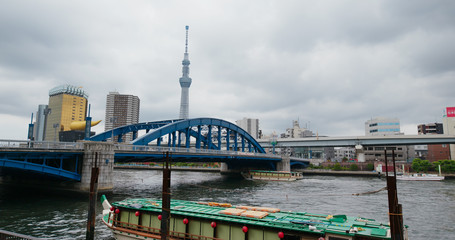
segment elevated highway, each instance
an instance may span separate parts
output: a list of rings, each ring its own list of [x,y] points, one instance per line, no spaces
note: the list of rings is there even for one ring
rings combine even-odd
[[[400,135],[378,136],[365,136],[343,137],[319,137],[297,138],[280,138],[276,139],[275,147],[352,147],[360,145],[361,146],[371,146],[394,145],[415,145],[438,144],[455,144],[455,135],[450,135],[439,134],[435,135]],[[262,147],[267,148],[273,147],[270,139],[259,139],[258,141]]]

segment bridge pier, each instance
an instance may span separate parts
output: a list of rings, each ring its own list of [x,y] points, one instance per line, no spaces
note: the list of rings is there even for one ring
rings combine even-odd
[[[282,156],[282,160],[276,164],[277,171],[285,171],[289,172],[291,170],[290,165],[290,157],[288,156]]]
[[[84,141],[84,153],[83,160],[81,168],[81,181],[75,185],[75,191],[88,192],[90,191],[91,170],[95,165],[99,168],[98,189],[99,192],[108,191],[112,190],[113,186],[113,178],[114,156],[114,144],[111,142],[102,142]]]
[[[231,168],[228,167],[230,166],[226,163],[222,162],[220,166],[220,173],[223,175],[240,175],[241,171],[264,169],[264,168],[259,167],[259,169],[257,165],[239,165],[231,164]],[[280,162],[276,162],[276,171],[285,171],[290,172],[291,169],[290,158],[289,156],[282,156]],[[272,164],[266,169],[273,170],[273,164]]]
[[[235,176],[240,175],[241,171],[240,169],[230,169],[227,163],[221,162],[220,167],[220,174],[225,175],[231,175]]]

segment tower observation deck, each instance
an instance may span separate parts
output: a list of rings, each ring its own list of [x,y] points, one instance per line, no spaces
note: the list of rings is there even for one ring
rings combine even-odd
[[[186,26],[186,34],[185,49],[184,58],[182,62],[183,67],[182,68],[182,76],[179,80],[181,88],[181,98],[180,111],[179,118],[182,119],[188,119],[189,117],[189,87],[191,86],[192,80],[189,76],[189,66],[190,64],[188,50],[188,32],[189,26]]]

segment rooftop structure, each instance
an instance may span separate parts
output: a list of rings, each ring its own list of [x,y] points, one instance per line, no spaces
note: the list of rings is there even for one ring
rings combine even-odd
[[[49,96],[54,96],[60,94],[68,94],[85,98],[87,99],[88,98],[88,94],[81,88],[83,87],[78,87],[67,84],[65,85],[57,86],[49,91]]]

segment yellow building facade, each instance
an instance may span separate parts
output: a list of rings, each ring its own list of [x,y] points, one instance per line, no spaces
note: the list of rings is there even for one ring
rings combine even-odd
[[[49,102],[48,107],[50,111],[47,116],[45,135],[45,141],[59,141],[59,131],[69,131],[71,123],[77,121],[84,121],[87,113],[88,95],[83,91],[81,87],[77,87],[69,85],[63,85],[50,90],[49,95]]]

